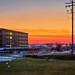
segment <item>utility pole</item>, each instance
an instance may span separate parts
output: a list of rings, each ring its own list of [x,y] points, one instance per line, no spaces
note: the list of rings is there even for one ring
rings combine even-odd
[[[66,6],[64,7],[69,8],[71,7],[70,13],[69,12],[67,9],[68,14],[73,14],[72,15],[72,50],[71,54],[73,57],[73,52],[74,48],[73,50],[74,46],[74,5],[75,7],[74,3],[75,3],[73,0],[70,2],[66,3]]]

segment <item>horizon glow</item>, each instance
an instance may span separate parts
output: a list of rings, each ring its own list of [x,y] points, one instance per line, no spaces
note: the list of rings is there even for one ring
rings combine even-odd
[[[67,18],[67,14],[65,7],[65,2],[67,1],[63,0],[0,0],[0,28],[4,28],[9,29],[16,30],[29,33],[29,43],[52,43],[57,42],[70,43],[71,41],[71,19],[69,19]],[[70,18],[71,16],[72,15],[68,15]]]

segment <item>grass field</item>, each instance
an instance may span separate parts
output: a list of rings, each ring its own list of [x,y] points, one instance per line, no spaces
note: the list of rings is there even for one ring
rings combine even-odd
[[[66,60],[61,61],[63,60],[52,61],[48,61],[45,59],[40,59],[26,58],[22,58],[24,59],[12,61],[7,63],[8,62],[0,62],[0,75],[75,75],[75,61],[73,60],[74,61],[70,60],[72,61],[68,60],[70,61]]]

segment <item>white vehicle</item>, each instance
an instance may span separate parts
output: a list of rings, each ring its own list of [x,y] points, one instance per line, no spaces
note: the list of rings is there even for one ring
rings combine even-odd
[[[15,58],[19,58],[23,57],[23,52],[21,52],[19,53],[15,52],[11,55],[10,56]]]
[[[7,61],[11,61],[15,59],[15,58],[7,56],[0,56],[0,62]]]
[[[70,51],[64,51],[61,53],[66,54],[70,54],[72,52]]]

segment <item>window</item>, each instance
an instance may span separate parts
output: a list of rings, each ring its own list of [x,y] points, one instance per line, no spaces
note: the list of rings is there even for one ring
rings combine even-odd
[[[6,47],[12,47],[12,45],[6,45]]]
[[[12,32],[10,32],[10,35],[12,35]]]
[[[12,45],[9,46],[12,47]]]
[[[10,36],[10,39],[12,39],[12,36]]]
[[[6,36],[6,38],[9,38],[9,36]]]

